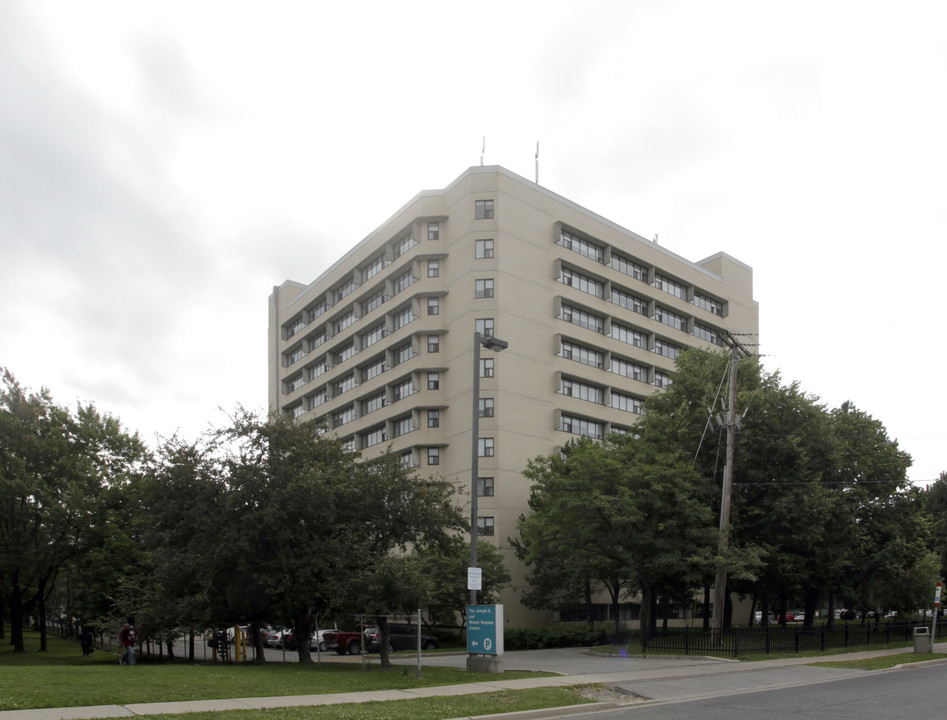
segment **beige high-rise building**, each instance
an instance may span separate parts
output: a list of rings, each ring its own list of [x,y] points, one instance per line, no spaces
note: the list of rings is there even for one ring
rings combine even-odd
[[[269,407],[304,421],[320,421],[368,458],[391,447],[422,475],[437,474],[471,488],[475,332],[507,341],[508,348],[497,354],[481,347],[478,458],[478,526],[481,537],[492,539],[504,552],[514,580],[503,599],[508,627],[553,620],[553,615],[529,611],[519,602],[526,575],[508,546],[519,516],[528,510],[529,483],[520,475],[530,458],[551,453],[579,434],[597,437],[630,430],[640,416],[642,399],[666,385],[677,354],[686,347],[720,345],[720,332],[758,333],[758,306],[752,296],[752,268],[722,252],[695,263],[501,167],[471,167],[444,190],[422,191],[309,285],[289,280],[275,288],[269,300]]]

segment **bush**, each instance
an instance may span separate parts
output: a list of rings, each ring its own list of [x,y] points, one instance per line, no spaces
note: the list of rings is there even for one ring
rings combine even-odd
[[[583,624],[577,625],[557,625],[540,628],[515,628],[505,631],[504,638],[504,646],[506,650],[542,649],[547,648],[578,647],[605,644],[608,639],[608,632],[604,626],[598,626],[591,628]]]

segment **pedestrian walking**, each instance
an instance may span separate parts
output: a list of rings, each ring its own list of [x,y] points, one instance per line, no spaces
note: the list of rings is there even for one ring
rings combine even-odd
[[[83,657],[87,657],[91,655],[93,651],[93,643],[94,639],[93,634],[88,627],[83,627],[79,637],[82,651]]]
[[[119,632],[119,640],[121,645],[124,649],[120,659],[120,664],[124,666],[128,665],[135,666],[135,656],[134,647],[137,641],[137,630],[134,623],[134,617],[129,616]]]

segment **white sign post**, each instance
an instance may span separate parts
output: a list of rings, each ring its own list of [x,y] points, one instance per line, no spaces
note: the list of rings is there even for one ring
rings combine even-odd
[[[938,610],[940,607],[943,582],[938,582],[936,585],[934,603],[934,607],[930,637],[931,637],[930,644],[930,652],[933,652],[937,622]]]
[[[482,568],[476,567],[467,567],[467,589],[479,591],[482,590]]]

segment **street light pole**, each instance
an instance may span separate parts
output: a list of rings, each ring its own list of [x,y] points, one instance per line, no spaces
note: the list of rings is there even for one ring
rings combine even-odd
[[[479,468],[480,368],[480,346],[498,352],[508,347],[507,342],[494,337],[483,337],[480,332],[474,332],[473,359],[472,438],[471,471],[471,519],[470,542],[470,567],[475,569],[478,565],[478,482]],[[477,589],[470,588],[470,605],[477,605]]]

